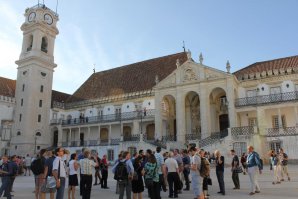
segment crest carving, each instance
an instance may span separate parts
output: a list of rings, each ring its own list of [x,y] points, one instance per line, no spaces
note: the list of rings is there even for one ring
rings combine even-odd
[[[197,80],[197,78],[195,72],[191,69],[189,68],[185,70],[184,77],[184,81],[188,81]]]

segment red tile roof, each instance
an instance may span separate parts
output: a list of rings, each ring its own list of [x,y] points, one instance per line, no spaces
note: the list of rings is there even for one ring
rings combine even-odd
[[[68,102],[72,102],[82,100],[100,98],[109,96],[148,90],[152,89],[156,85],[155,80],[156,75],[158,75],[158,79],[161,81],[174,71],[177,67],[176,64],[176,60],[179,59],[181,64],[187,60],[187,55],[184,51],[180,53],[174,54],[162,57],[152,59],[116,68],[108,70],[95,73],[90,76],[81,86],[68,100]]]
[[[0,95],[4,96],[15,97],[16,80],[8,79],[9,78],[0,77]],[[52,101],[65,102],[70,96],[69,94],[63,93],[58,91],[52,90]]]
[[[290,56],[292,57],[288,57],[277,59],[266,61],[261,62],[257,62],[248,66],[233,73],[238,79],[245,74],[249,74],[259,72],[267,71],[277,69],[298,68],[298,56]]]
[[[15,96],[16,80],[13,80],[2,77],[0,77],[0,95],[4,96],[13,97]]]
[[[62,102],[62,103],[67,101],[67,100],[71,95],[61,92],[53,90],[52,91],[52,101],[61,102]]]

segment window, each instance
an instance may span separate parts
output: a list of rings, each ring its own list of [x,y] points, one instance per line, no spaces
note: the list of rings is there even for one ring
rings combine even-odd
[[[38,122],[41,122],[41,115],[39,113],[38,118]]]
[[[21,106],[23,106],[23,99],[21,99]]]
[[[116,108],[116,118],[121,118],[121,108]]]
[[[270,145],[270,149],[276,151],[274,152],[278,152],[281,147],[282,144],[281,141],[277,140],[278,141],[273,141],[269,143]]]
[[[22,87],[22,91],[26,90],[25,89],[25,84],[23,84]]]
[[[114,150],[112,149],[108,149],[107,152],[107,157],[108,161],[114,161]]]
[[[17,133],[17,136],[20,136],[21,134],[21,132],[19,130]]]
[[[98,112],[98,116],[99,118],[103,118],[103,110],[99,110]]]
[[[40,150],[40,146],[37,146],[37,150]]]
[[[19,122],[21,122],[22,118],[22,114],[20,114],[19,117]]]
[[[43,85],[41,85],[40,90],[41,94],[42,93],[44,88]]]
[[[48,46],[48,41],[46,37],[42,37],[41,51],[45,52],[46,53],[48,52],[48,48],[47,50]]]
[[[272,118],[272,124],[273,128],[278,128],[283,127],[281,128],[286,128],[286,120],[285,115],[282,115],[281,117],[282,123],[280,126],[279,122],[278,115],[274,115]]]
[[[256,126],[257,122],[256,118],[249,118],[248,121],[248,126]]]
[[[15,146],[15,150],[17,150],[17,146]]]
[[[42,107],[42,100],[39,100],[39,107]]]

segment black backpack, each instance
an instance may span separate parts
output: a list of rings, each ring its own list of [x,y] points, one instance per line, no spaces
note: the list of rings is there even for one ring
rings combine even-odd
[[[44,161],[40,158],[35,159],[31,164],[31,167],[30,167],[34,175],[39,175],[43,173],[44,171]]]
[[[120,181],[127,180],[128,178],[128,173],[126,163],[126,161],[122,162],[120,160],[118,164],[116,167],[114,177],[115,180]]]

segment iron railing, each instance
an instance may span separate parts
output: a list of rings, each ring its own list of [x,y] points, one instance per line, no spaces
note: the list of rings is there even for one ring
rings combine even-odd
[[[248,139],[252,137],[255,133],[254,128],[254,126],[244,126],[240,127],[232,127],[231,130],[231,135],[233,139],[237,140],[244,139]]]
[[[148,138],[146,134],[143,134],[143,138],[144,142],[151,144],[155,146],[158,146],[162,148],[166,149],[167,145],[166,147],[166,143],[158,139],[154,139]]]
[[[166,136],[162,136],[162,140],[160,141],[164,142],[173,141],[177,141],[177,140],[176,136],[172,135],[164,135]]]
[[[297,101],[298,99],[298,91],[293,91],[295,92],[290,92],[275,94],[266,95],[262,95],[251,97],[239,98],[235,100],[235,107],[252,106],[261,106],[274,103],[279,103],[293,101]]]
[[[194,140],[200,140],[201,138],[201,134],[199,133],[194,133],[190,134],[186,134],[185,136],[185,140],[187,141]]]
[[[268,128],[267,131],[266,137],[272,137],[289,136],[297,136],[298,134],[297,127],[285,127],[283,128]]]
[[[97,146],[98,144],[98,140],[89,140],[89,146]]]
[[[76,118],[72,119],[62,120],[62,126],[71,126],[89,124],[100,123],[117,122],[131,120],[135,120],[137,119],[142,120],[147,119],[154,118],[155,114],[155,109],[148,109],[150,110],[146,110],[146,112],[142,111],[127,112],[125,113],[117,114],[113,114],[98,116]],[[55,122],[57,121],[52,121]]]
[[[119,145],[119,144],[121,140],[120,138],[115,138],[110,140],[110,145]]]
[[[199,145],[200,147],[204,147],[209,145],[214,144],[221,141],[221,139],[222,139],[228,136],[228,129],[225,129],[225,130],[218,132],[210,133],[212,134],[208,137],[201,140],[199,140]]]
[[[109,140],[107,139],[101,139],[99,145],[101,146],[105,146],[109,145]]]
[[[124,143],[126,141],[140,141],[140,134],[134,134],[136,135],[124,136],[123,138]]]

